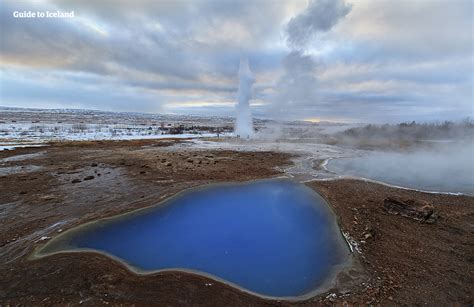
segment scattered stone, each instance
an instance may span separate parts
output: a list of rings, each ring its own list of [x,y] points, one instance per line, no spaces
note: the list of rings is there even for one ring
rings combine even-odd
[[[409,199],[403,200],[399,198],[393,197],[387,197],[384,201],[383,207],[388,214],[399,215],[422,222],[427,223],[434,223],[438,219],[438,215],[433,205],[427,202],[423,201],[418,201],[413,199]]]
[[[51,194],[47,195],[44,195],[39,198],[42,200],[47,200],[45,201],[50,200],[56,199],[56,196]]]
[[[375,237],[376,232],[374,228],[372,226],[368,225],[367,224],[364,228],[364,231],[363,236],[365,240],[367,240],[371,238]]]
[[[94,176],[90,175],[88,176],[86,176],[83,180],[87,181],[85,180],[91,180],[95,178]]]
[[[82,180],[75,178],[77,179],[74,179],[70,182],[73,183],[80,183],[81,181]]]

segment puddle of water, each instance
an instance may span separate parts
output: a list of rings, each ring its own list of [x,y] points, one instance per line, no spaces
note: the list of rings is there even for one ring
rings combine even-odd
[[[306,186],[288,180],[276,179],[258,181],[242,184],[221,184],[190,190],[174,197],[157,206],[83,225],[66,232],[49,242],[36,256],[44,256],[57,252],[90,250],[102,252],[126,263],[131,269],[141,273],[147,273],[170,269],[178,269],[195,272],[225,281],[252,293],[273,297],[298,297],[325,291],[331,284],[337,271],[348,264],[350,252],[338,227],[334,214],[322,198]]]

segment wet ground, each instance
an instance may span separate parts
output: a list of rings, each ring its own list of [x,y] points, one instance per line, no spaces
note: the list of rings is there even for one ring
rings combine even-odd
[[[176,272],[161,273],[145,276],[136,275],[120,264],[101,255],[82,253],[56,255],[33,261],[27,260],[33,250],[60,232],[85,222],[152,205],[186,188],[214,182],[247,180],[280,176],[286,176],[306,180],[317,177],[319,173],[305,174],[307,168],[314,169],[314,162],[319,156],[324,162],[330,152],[342,156],[343,152],[334,147],[321,147],[320,155],[315,149],[311,160],[261,148],[257,151],[240,151],[210,146],[197,149],[185,140],[62,143],[41,148],[23,148],[0,152],[1,168],[20,168],[40,167],[30,171],[9,172],[0,176],[0,305],[105,304],[174,305],[204,304],[211,305],[244,305],[289,304],[289,302],[267,301],[201,276]],[[336,287],[329,292],[301,303],[321,305],[347,302],[355,304],[378,303],[383,305],[418,304],[443,305],[457,303],[465,306],[473,303],[474,242],[473,237],[474,197],[432,194],[394,188],[357,180],[309,181],[307,185],[319,192],[331,205],[340,219],[341,228],[353,244],[354,256],[360,263],[362,270],[352,287]],[[434,224],[421,223],[399,215],[390,215],[382,209],[383,199],[391,195],[426,201],[434,205],[440,217]]]

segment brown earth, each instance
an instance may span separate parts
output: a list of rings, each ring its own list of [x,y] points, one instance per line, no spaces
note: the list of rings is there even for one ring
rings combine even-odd
[[[167,146],[182,140],[158,141],[149,140],[121,142],[77,142],[57,144],[42,148],[29,148],[0,152],[0,159],[21,154],[42,153],[24,160],[4,162],[0,167],[20,167],[20,173],[0,176],[0,305],[97,305],[101,304],[152,305],[288,305],[290,302],[268,301],[245,293],[226,285],[201,276],[177,272],[160,273],[144,276],[134,274],[118,263],[102,255],[91,253],[60,254],[32,261],[27,259],[34,249],[59,232],[85,222],[151,205],[188,187],[222,181],[240,181],[281,175],[277,168],[290,163],[290,156],[282,153],[256,152],[169,150]],[[339,217],[342,229],[358,242],[361,253],[354,254],[362,266],[368,279],[365,283],[354,286],[348,294],[341,294],[338,289],[299,304],[323,305],[348,303],[353,304],[412,305],[425,304],[436,305],[457,304],[466,305],[473,303],[473,270],[474,252],[473,243],[474,198],[465,196],[439,195],[403,190],[355,180],[313,182],[308,184],[329,201]],[[383,210],[383,202],[386,197],[408,198],[431,203],[440,217],[432,224],[421,223],[403,216],[390,214]],[[32,172],[26,172],[31,164],[42,167]]]

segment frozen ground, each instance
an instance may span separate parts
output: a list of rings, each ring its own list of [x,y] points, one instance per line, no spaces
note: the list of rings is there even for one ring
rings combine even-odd
[[[199,150],[225,150],[248,151],[270,151],[290,153],[296,156],[292,159],[294,164],[284,170],[287,175],[299,181],[308,181],[318,179],[327,179],[339,176],[334,173],[328,172],[325,167],[326,162],[331,159],[358,156],[367,152],[362,150],[346,148],[318,143],[317,140],[308,139],[302,140],[280,140],[276,141],[260,139],[248,140],[241,140],[233,138],[225,138],[219,141],[211,140],[196,139],[189,142],[177,144],[164,150],[184,150],[188,149]]]
[[[10,108],[0,107],[0,149],[11,149],[25,145],[40,144],[53,141],[123,140],[174,138],[184,138],[215,137],[229,134],[231,121],[227,118],[165,115],[134,113],[119,113],[85,110],[54,110]]]
[[[0,149],[12,149],[16,147],[36,145],[53,141],[123,140],[174,138],[206,138],[231,136],[233,132],[233,119],[226,117],[214,117],[165,115],[134,113],[118,113],[87,110],[54,110],[10,108],[0,107]],[[266,139],[313,139],[324,134],[329,134],[346,129],[352,126],[341,124],[317,124],[306,122],[288,122],[278,125],[271,121],[267,120],[254,119],[254,125],[260,135],[264,134]]]
[[[216,137],[217,133],[201,131],[194,131],[190,133],[172,134],[161,131],[158,127],[154,126],[124,125],[77,124],[42,124],[20,123],[10,123],[8,124],[0,124],[0,144],[5,144],[1,146],[11,146],[22,143],[40,143],[52,141],[76,141],[99,140],[122,140],[145,139],[174,138]],[[226,135],[224,132],[219,135]]]
[[[229,118],[162,115],[131,113],[117,113],[82,110],[43,110],[0,108],[0,150],[29,146],[45,146],[47,142],[63,141],[116,140],[159,139],[166,138],[185,138],[193,141],[179,143],[164,150],[202,150],[271,151],[294,154],[293,165],[284,169],[286,175],[302,182],[314,180],[330,180],[342,178],[357,178],[416,189],[425,187],[425,184],[418,184],[419,178],[427,178],[430,187],[441,187],[435,191],[456,192],[460,190],[447,187],[446,178],[453,184],[460,181],[467,186],[474,186],[472,170],[473,161],[471,157],[473,151],[472,138],[466,138],[472,130],[466,129],[473,125],[466,122],[460,124],[424,125],[415,124],[391,126],[364,126],[360,124],[347,124],[294,122],[277,123],[267,120],[255,120],[254,124],[257,131],[252,139],[240,139],[232,137],[233,120]],[[359,159],[357,165],[339,169],[331,168],[331,159],[338,163],[340,158]],[[443,132],[436,138],[427,142],[426,137],[412,138],[421,132],[430,134]],[[380,163],[375,163],[381,159],[367,159],[375,155],[389,157]],[[461,147],[453,149],[456,134],[464,137],[457,140]],[[3,173],[9,173],[30,170],[10,169],[3,168]],[[364,166],[364,171],[354,171]],[[450,152],[441,147],[450,147]],[[413,137],[407,139],[406,135]],[[409,158],[418,157],[414,160]]]

